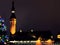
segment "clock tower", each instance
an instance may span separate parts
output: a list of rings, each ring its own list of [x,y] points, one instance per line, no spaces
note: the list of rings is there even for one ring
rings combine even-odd
[[[14,35],[16,32],[16,21],[15,10],[14,5],[14,1],[12,1],[12,6],[10,19],[10,31],[11,35]]]

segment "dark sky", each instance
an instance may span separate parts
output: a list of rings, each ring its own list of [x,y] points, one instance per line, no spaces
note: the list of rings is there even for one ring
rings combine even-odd
[[[28,29],[33,28],[37,30],[50,30],[54,32],[55,33],[60,31],[60,0],[15,0],[16,16],[17,18],[17,24],[18,28],[16,29],[23,28],[23,30],[30,30]],[[11,14],[10,10],[11,12],[12,0],[0,0],[0,15],[5,18],[6,24],[8,27],[9,29],[9,16],[10,18]]]

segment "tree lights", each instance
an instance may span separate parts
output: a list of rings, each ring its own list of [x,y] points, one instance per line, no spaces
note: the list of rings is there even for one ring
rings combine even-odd
[[[8,42],[9,37],[8,36],[6,30],[7,32],[7,28],[4,23],[4,19],[3,18],[2,19],[0,15],[0,42],[7,44],[5,43]]]

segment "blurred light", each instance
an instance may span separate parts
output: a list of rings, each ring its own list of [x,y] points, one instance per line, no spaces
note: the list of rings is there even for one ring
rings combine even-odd
[[[35,41],[30,41],[33,42],[37,42]]]
[[[1,39],[2,42],[5,42],[3,41],[5,40]]]
[[[49,39],[45,42],[51,42],[53,40]]]
[[[50,37],[53,38],[53,36]]]
[[[4,22],[4,20],[1,21]]]
[[[49,38],[46,42],[45,40],[46,45],[53,45],[54,41],[50,39]]]
[[[5,41],[4,44],[7,44]]]
[[[40,36],[36,42],[36,45],[42,45],[42,43],[40,38]]]
[[[17,43],[19,41],[17,41],[13,40],[15,41],[10,41],[10,43]]]
[[[4,24],[1,25],[4,26]]]
[[[26,41],[23,42],[26,43]]]
[[[30,41],[27,41],[28,44]]]
[[[1,40],[1,36],[0,38]]]
[[[0,24],[1,26],[1,22]]]
[[[33,29],[31,29],[31,32],[33,32]]]
[[[58,38],[60,39],[60,34],[58,34],[57,37]]]
[[[22,32],[21,28],[20,31],[21,32]]]
[[[8,38],[7,41],[9,41]]]
[[[23,43],[23,41],[19,41],[22,43]]]
[[[31,37],[36,38],[36,36],[34,35]]]
[[[13,18],[11,22],[11,26],[10,31],[13,36],[16,32],[16,19]]]
[[[15,13],[15,11],[12,11],[12,13]]]

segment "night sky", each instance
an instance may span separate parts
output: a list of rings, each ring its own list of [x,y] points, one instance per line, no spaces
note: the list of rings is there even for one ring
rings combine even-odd
[[[17,30],[19,30],[19,28],[25,30],[30,30],[32,28],[35,30],[50,30],[54,33],[59,32],[60,30],[60,0],[15,0],[15,4],[16,14],[15,12],[17,19]],[[11,15],[11,12],[12,0],[0,0],[0,14],[4,19],[5,17],[5,22],[8,28],[9,31],[9,19]]]

